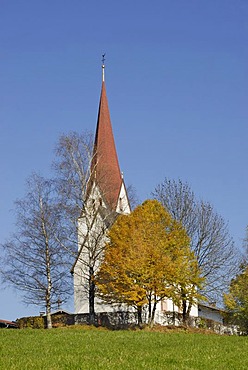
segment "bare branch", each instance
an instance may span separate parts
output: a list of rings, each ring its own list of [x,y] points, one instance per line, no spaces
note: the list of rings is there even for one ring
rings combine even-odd
[[[191,249],[196,255],[202,276],[206,279],[204,293],[210,300],[220,299],[228,283],[232,277],[238,265],[238,253],[234,245],[232,238],[230,237],[227,224],[221,216],[217,214],[210,203],[198,200],[188,184],[184,183],[180,180],[170,180],[166,178],[163,183],[157,186],[155,190],[152,194],[155,199],[159,200],[175,219],[182,223],[191,239]]]
[[[25,198],[15,201],[17,222],[16,221],[17,231],[8,242],[2,245],[4,252],[4,262],[1,274],[4,282],[23,292],[23,300],[28,304],[40,305],[46,308],[47,315],[50,316],[51,308],[59,298],[65,301],[69,293],[68,287],[69,279],[68,263],[71,263],[61,247],[59,240],[63,241],[61,229],[63,215],[59,211],[53,182],[33,173],[27,182],[27,192]],[[51,327],[51,322],[48,317],[48,323]]]

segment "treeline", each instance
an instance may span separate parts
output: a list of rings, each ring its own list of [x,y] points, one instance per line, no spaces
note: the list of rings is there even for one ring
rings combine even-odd
[[[139,313],[144,307],[148,307],[149,321],[153,321],[157,303],[163,298],[170,298],[181,308],[186,319],[194,302],[199,299],[206,299],[210,302],[220,302],[224,293],[230,285],[229,295],[225,295],[225,303],[230,312],[237,311],[237,302],[241,302],[242,310],[246,297],[242,301],[235,287],[246,283],[247,269],[245,261],[241,266],[242,270],[238,271],[240,264],[240,256],[229,233],[227,223],[214,209],[210,203],[197,198],[189,185],[180,180],[166,179],[151,192],[151,199],[138,206],[128,216],[119,216],[111,229],[103,258],[101,240],[106,230],[101,230],[99,235],[95,235],[95,243],[85,249],[85,289],[88,293],[92,312],[94,315],[94,297],[98,295],[108,303],[116,302],[135,307]],[[90,220],[92,216],[87,215],[86,207],[88,182],[91,175],[91,164],[93,149],[92,133],[79,134],[73,133],[60,137],[55,149],[55,159],[52,165],[53,175],[51,179],[47,179],[34,172],[27,181],[27,190],[25,196],[15,202],[16,216],[16,229],[7,241],[1,245],[4,257],[1,261],[1,274],[3,282],[11,285],[22,292],[24,303],[35,304],[46,309],[47,327],[52,327],[51,316],[51,309],[65,303],[73,292],[70,271],[78,254],[78,235],[83,232],[79,228],[79,220],[82,215]],[[137,205],[135,192],[131,186],[129,192],[132,205]],[[99,254],[102,262],[99,270]]]

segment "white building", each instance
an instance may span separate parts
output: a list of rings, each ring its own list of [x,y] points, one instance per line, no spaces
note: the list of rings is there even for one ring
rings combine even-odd
[[[97,270],[101,261],[106,240],[106,232],[118,216],[118,214],[127,214],[131,212],[128,196],[120,169],[115,145],[107,99],[104,77],[104,64],[102,67],[102,85],[97,124],[92,162],[91,165],[91,176],[89,182],[87,196],[84,209],[78,225],[79,232],[78,239],[78,255],[72,270],[74,277],[74,293],[75,313],[93,313],[93,306],[95,313],[116,311],[121,307],[106,305],[94,298],[94,282],[91,278]],[[156,322],[164,324],[164,312],[179,312],[178,307],[169,299],[158,303],[155,319]],[[193,306],[191,313],[192,316],[198,316],[198,311],[197,306]]]
[[[199,304],[198,306],[199,316],[200,318],[205,319],[211,320],[217,323],[222,324],[224,323],[225,312],[224,310],[219,308],[214,305]]]
[[[95,138],[93,155],[91,165],[91,176],[89,181],[85,206],[78,224],[78,255],[72,270],[74,277],[74,301],[76,313],[85,313],[90,312],[94,305],[95,312],[112,311],[114,307],[104,305],[94,298],[94,283],[90,280],[96,271],[102,258],[104,246],[106,242],[106,232],[113,223],[119,214],[126,214],[130,213],[130,207],[127,193],[123,178],[120,169],[115,145],[107,99],[104,77],[104,64],[102,67],[102,85]],[[89,295],[94,302],[89,303]]]

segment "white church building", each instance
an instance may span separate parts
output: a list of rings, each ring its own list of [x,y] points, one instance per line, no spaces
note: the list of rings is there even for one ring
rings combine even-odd
[[[102,84],[93,154],[91,165],[91,176],[89,180],[84,209],[82,211],[82,215],[78,222],[78,254],[72,269],[74,280],[74,296],[75,314],[92,313],[92,306],[95,313],[106,312],[111,312],[120,310],[121,306],[106,305],[98,299],[92,293],[95,289],[93,277],[98,268],[102,258],[106,241],[106,232],[112,225],[119,214],[128,214],[131,210],[123,176],[120,170],[110,116],[106,91],[104,71],[105,67],[103,63],[102,68]],[[158,303],[156,312],[155,321],[162,324],[165,323],[165,314],[169,312],[176,313],[179,311],[170,299]],[[196,305],[192,307],[191,316],[198,317],[198,307]]]

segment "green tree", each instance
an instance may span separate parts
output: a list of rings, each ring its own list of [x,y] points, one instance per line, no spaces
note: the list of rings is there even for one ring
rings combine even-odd
[[[224,294],[224,299],[225,307],[228,313],[228,317],[231,322],[239,325],[240,329],[247,334],[248,332],[248,263],[243,263],[240,268],[240,273],[231,281],[228,294]]]
[[[187,299],[193,303],[197,297],[197,290],[190,287],[199,286],[201,281],[196,260],[189,247],[190,241],[185,230],[179,222],[175,221],[159,202],[155,200],[147,200],[130,214],[119,216],[109,233],[109,242],[106,246],[104,258],[96,278],[98,293],[103,300],[109,303],[123,303],[137,309],[139,323],[141,323],[141,313],[144,306],[148,306],[148,320],[151,325],[154,319],[157,303],[165,298],[172,298],[182,308]]]

